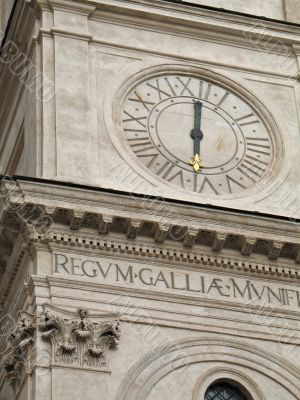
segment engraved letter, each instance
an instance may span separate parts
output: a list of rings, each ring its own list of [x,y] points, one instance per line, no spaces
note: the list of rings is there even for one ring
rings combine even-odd
[[[231,279],[231,281],[233,285],[234,297],[238,297],[237,295],[237,291],[243,299],[247,291],[249,301],[250,300],[252,300],[251,290],[250,285],[250,281],[247,281],[243,290],[242,291],[236,283],[234,279]]]
[[[79,269],[80,269],[82,261],[81,259],[71,258],[71,264],[72,274],[75,275],[80,276],[84,276],[84,274],[76,273],[76,270]],[[79,265],[76,265],[75,262],[78,261],[79,263]]]
[[[152,273],[151,269],[145,268],[144,268],[140,270],[139,274],[139,278],[143,284],[153,286],[153,279],[151,275],[148,279],[148,281],[145,281],[144,276],[144,272],[146,271],[150,271],[148,272]]]
[[[118,282],[119,280],[119,274],[120,274],[124,282],[127,282],[128,277],[129,278],[129,282],[132,283],[134,282],[133,277],[133,267],[131,266],[128,267],[126,274],[124,273],[123,272],[120,267],[116,264],[117,280]]]
[[[217,283],[220,282],[222,282],[222,279],[215,279],[217,278],[213,279],[211,284],[209,288],[208,289],[207,294],[209,294],[210,290],[214,288],[217,289],[218,293],[222,296],[228,297],[231,295],[227,294],[224,294],[221,290],[225,288]]]
[[[90,260],[87,260],[82,263],[82,269],[84,274],[89,277],[96,277],[97,275],[97,271],[96,269],[92,267],[90,273],[86,270],[86,264],[91,262],[92,266],[96,263]]]
[[[68,257],[62,254],[55,254],[55,272],[59,272],[59,266],[61,266],[69,275],[70,273],[71,272],[67,269],[66,265],[68,262]],[[59,261],[59,258],[61,258],[64,260]]]

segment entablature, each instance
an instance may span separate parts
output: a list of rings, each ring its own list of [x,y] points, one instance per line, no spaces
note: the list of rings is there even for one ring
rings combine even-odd
[[[24,256],[29,254],[31,247],[48,246],[49,249],[59,246],[70,248],[76,247],[101,253],[113,252],[125,255],[129,257],[168,260],[173,263],[179,262],[205,269],[231,271],[245,275],[256,275],[266,278],[297,281],[300,276],[300,270],[297,265],[300,261],[299,221],[283,218],[214,207],[207,205],[188,204],[167,199],[157,199],[140,195],[42,180],[23,179],[2,180],[2,193],[1,220],[3,226],[1,248],[3,253],[1,268],[2,274],[5,278],[2,285],[2,304],[9,291]]]

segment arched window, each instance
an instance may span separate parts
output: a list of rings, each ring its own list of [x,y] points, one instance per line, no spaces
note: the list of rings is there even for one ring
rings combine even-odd
[[[206,391],[204,400],[249,400],[249,398],[244,394],[242,392],[239,388],[229,383],[225,382],[219,382],[212,384]]]

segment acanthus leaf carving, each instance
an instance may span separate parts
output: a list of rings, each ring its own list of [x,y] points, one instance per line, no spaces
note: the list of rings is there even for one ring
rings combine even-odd
[[[35,327],[33,320],[33,315],[25,311],[21,311],[20,314],[19,320],[15,328],[13,329],[8,337],[8,344],[9,350],[7,355],[4,360],[4,367],[6,374],[6,378],[11,386],[16,390],[21,382],[22,374],[26,366],[28,358],[29,349],[33,342],[33,338]]]
[[[120,335],[119,319],[117,317],[109,321],[99,321],[95,322],[88,319],[88,311],[82,308],[77,310],[78,317],[74,319],[66,318],[44,307],[44,311],[39,326],[42,333],[42,337],[51,341],[52,349],[52,363],[57,364],[65,364],[83,367],[102,368],[107,366],[108,356],[108,349],[118,346]]]

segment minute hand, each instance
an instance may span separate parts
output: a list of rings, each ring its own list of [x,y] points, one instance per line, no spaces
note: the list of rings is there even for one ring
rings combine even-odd
[[[191,136],[194,140],[194,156],[198,154],[200,157],[200,142],[203,138],[203,134],[200,128],[201,126],[202,107],[203,105],[200,101],[196,101],[194,104],[195,113],[194,126],[194,127],[191,132]]]

